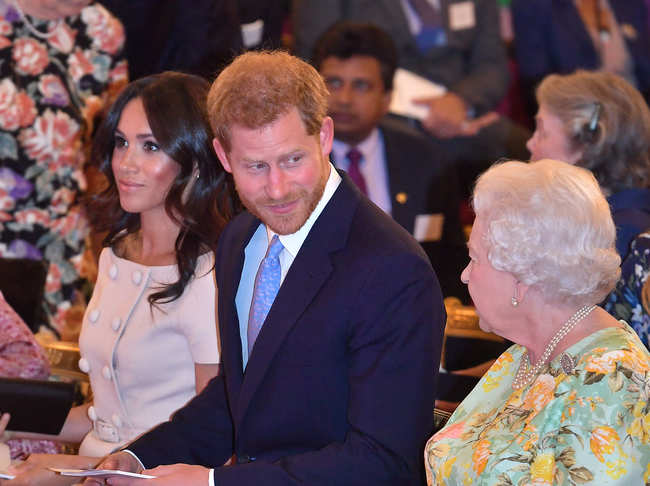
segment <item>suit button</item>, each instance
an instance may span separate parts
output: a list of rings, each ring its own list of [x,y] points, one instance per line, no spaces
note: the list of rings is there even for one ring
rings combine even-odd
[[[123,424],[122,425],[122,420],[120,416],[116,414],[113,414],[112,417],[112,421],[114,425],[118,428],[121,428]]]
[[[116,264],[114,264],[110,267],[109,272],[109,277],[113,280],[115,280],[117,278],[118,274],[118,268]]]
[[[89,318],[90,322],[95,323],[96,323],[100,316],[100,310],[98,309],[93,309],[89,314]]]
[[[103,377],[107,380],[111,380],[112,376],[110,368],[108,366],[104,366],[103,370],[102,368],[102,373]]]
[[[112,322],[112,329],[116,332],[118,331],[120,327],[122,322],[120,317],[115,317]]]
[[[139,286],[142,280],[142,274],[141,272],[136,270],[132,274],[132,279],[133,283],[137,286]]]
[[[87,374],[90,370],[90,366],[88,360],[85,358],[80,358],[78,362],[78,366],[81,371]]]

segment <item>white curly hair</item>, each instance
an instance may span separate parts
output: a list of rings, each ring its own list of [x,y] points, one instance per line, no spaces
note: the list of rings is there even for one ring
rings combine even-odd
[[[538,289],[548,300],[579,305],[599,303],[614,287],[620,276],[620,258],[615,249],[615,229],[609,206],[596,180],[590,171],[563,162],[547,159],[532,163],[513,161],[496,164],[481,175],[476,184],[473,196],[473,208],[484,224],[488,259],[494,268],[511,273],[521,282]]]

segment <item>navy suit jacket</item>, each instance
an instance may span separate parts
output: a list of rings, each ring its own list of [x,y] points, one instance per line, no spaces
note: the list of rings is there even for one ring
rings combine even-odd
[[[392,205],[392,218],[413,235],[416,216],[421,215],[442,214],[444,218],[441,240],[437,241],[422,241],[422,246],[429,257],[440,283],[444,296],[456,296],[464,300],[469,298],[465,285],[460,282],[460,275],[468,260],[468,254],[459,214],[460,194],[458,179],[455,166],[451,164],[445,150],[435,141],[397,117],[387,116],[378,124],[383,137],[389,189]]]
[[[553,73],[568,74],[579,68],[592,70],[600,67],[600,60],[573,0],[514,0],[512,6],[517,60],[522,79],[531,97],[533,87],[547,75]],[[628,50],[633,61],[639,90],[648,98],[650,94],[650,37],[647,24],[647,12],[644,0],[610,0],[610,5],[618,22],[622,29]]]
[[[210,381],[206,389],[173,417],[128,446],[148,467],[179,462],[218,467],[235,454],[236,465],[215,469],[215,484],[222,485],[415,485],[421,483],[423,447],[432,429],[434,383],[439,363],[445,314],[436,277],[423,250],[402,228],[359,193],[343,172],[343,180],[315,223],[290,268],[259,335],[244,373],[238,318],[234,302],[244,261],[244,249],[260,222],[247,212],[234,219],[221,236],[216,260],[219,324],[222,352],[223,374]]]

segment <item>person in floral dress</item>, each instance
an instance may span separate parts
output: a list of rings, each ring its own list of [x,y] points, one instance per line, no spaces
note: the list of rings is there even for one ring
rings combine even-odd
[[[83,212],[78,204],[79,192],[85,189],[84,168],[86,150],[93,128],[93,121],[116,91],[127,81],[127,67],[123,55],[124,33],[121,23],[101,6],[89,1],[84,1],[0,0],[0,257],[43,259],[49,264],[45,293],[46,310],[51,326],[61,334],[65,334],[66,316],[73,309],[79,314],[81,302],[78,292],[83,282],[80,273],[87,227]]]
[[[34,336],[28,327],[6,301],[0,291],[0,377],[34,379],[47,379],[50,371],[48,360],[44,352],[35,340]],[[60,445],[50,440],[39,440],[13,439],[8,441],[12,459],[25,459],[30,453],[57,453],[62,451]],[[7,418],[4,414],[0,421],[0,441],[8,436],[4,434]]]
[[[650,348],[650,283],[648,279],[650,272],[650,232],[644,232],[636,237],[631,244],[629,253],[621,267],[621,278],[614,289],[605,301],[604,308],[616,318],[624,320],[633,328],[647,348]]]
[[[548,159],[531,164],[510,161],[492,167],[478,179],[474,195],[475,221],[468,246],[471,260],[462,275],[476,306],[481,328],[501,335],[516,343],[501,355],[449,419],[448,424],[429,440],[424,451],[428,484],[443,486],[475,484],[495,486],[534,486],[600,484],[620,486],[650,484],[650,354],[629,326],[596,306],[618,281],[620,260],[615,248],[615,230],[609,207],[593,175],[587,169]]]

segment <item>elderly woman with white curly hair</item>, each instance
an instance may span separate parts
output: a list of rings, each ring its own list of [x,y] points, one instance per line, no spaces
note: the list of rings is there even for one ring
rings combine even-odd
[[[460,277],[467,284],[483,328],[516,343],[502,354],[452,415],[447,425],[430,439],[424,452],[429,485],[481,484],[502,485],[600,484],[621,485],[650,484],[650,355],[633,330],[597,306],[618,280],[620,259],[615,248],[615,229],[608,205],[593,175],[588,170],[553,160],[543,160],[536,163],[508,162],[493,166],[478,179],[472,200],[477,217],[469,241],[470,262]]]

